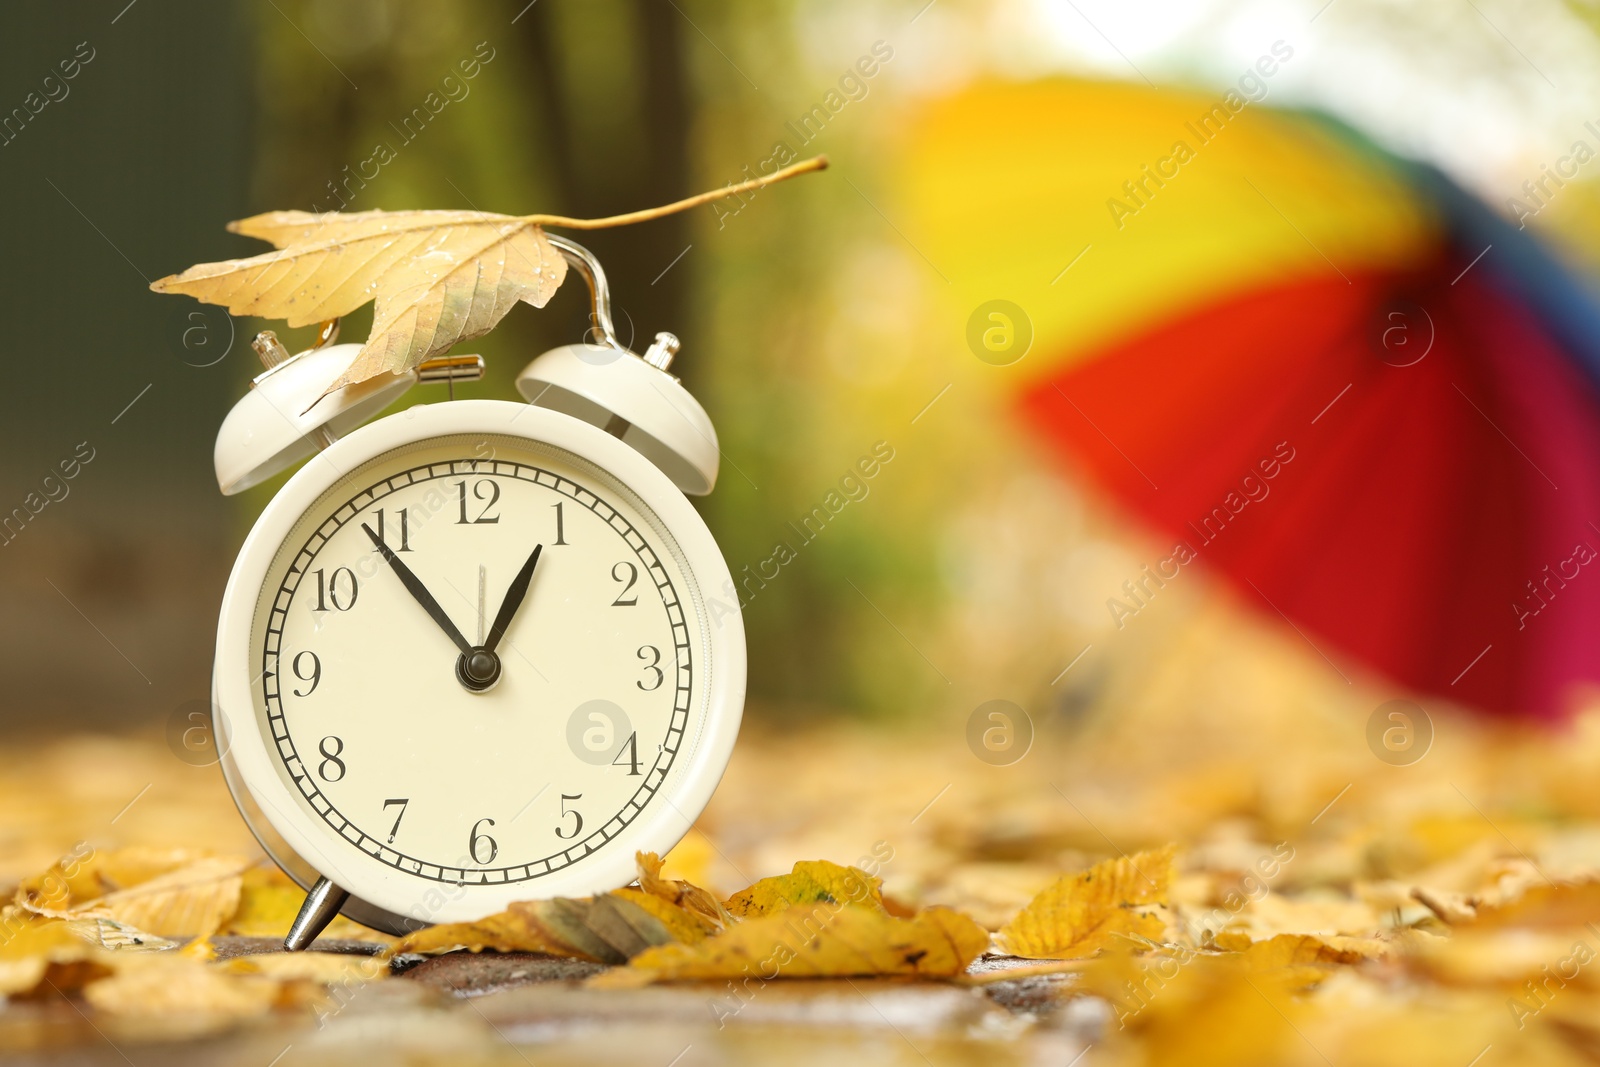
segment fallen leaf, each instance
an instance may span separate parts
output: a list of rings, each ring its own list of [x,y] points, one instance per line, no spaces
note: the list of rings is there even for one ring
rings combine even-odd
[[[935,978],[956,978],[988,945],[988,933],[967,917],[948,908],[932,907],[909,919],[896,918],[880,910],[848,904],[800,906],[746,920],[695,945],[671,944],[647,949],[621,968],[594,977],[589,984],[607,987],[628,987],[663,981],[757,976],[761,979],[896,975]]]
[[[686,880],[662,878],[663,859],[654,853],[638,853],[636,857],[639,887],[643,892],[694,914],[705,920],[713,929],[720,929],[732,920],[730,913],[710,892]]]
[[[172,952],[120,962],[112,976],[88,984],[83,991],[85,999],[98,1010],[121,1015],[199,1015],[231,1020],[264,1015],[281,1001],[283,984],[261,975],[240,975]]]
[[[19,886],[16,896],[17,905],[38,915],[63,919],[104,919],[161,937],[207,937],[238,909],[242,873],[250,862],[242,857],[175,850],[134,849],[98,854],[69,871],[58,865]]]
[[[343,317],[375,298],[373,329],[352,363],[327,391],[386,372],[402,373],[459,342],[486,335],[520,300],[541,308],[563,282],[568,266],[539,227],[526,218],[473,211],[370,211],[351,214],[283,211],[233,222],[229,229],[277,244],[279,250],[244,259],[201,264],[151,283],[154,291],[181,293],[227,308],[233,314],[287,320],[292,327]]]
[[[725,902],[726,910],[736,917],[745,918],[775,914],[800,905],[837,903],[884,910],[880,879],[854,867],[843,866],[823,860],[797,862],[789,874],[766,878],[735,894]]]
[[[1009,954],[1029,958],[1080,958],[1096,954],[1121,934],[1156,939],[1165,931],[1166,919],[1155,909],[1166,904],[1172,880],[1175,846],[1107,860],[1077,874],[1062,877],[1037,896],[995,935],[998,948]]]
[[[286,936],[305,899],[306,893],[275,867],[255,866],[243,873],[238,906],[222,925],[219,933],[280,939]],[[335,917],[319,936],[325,939],[346,939],[390,943],[393,938],[340,915]]]
[[[430,927],[404,937],[390,949],[390,956],[408,952],[431,953],[455,949],[538,952],[618,965],[651,946],[671,943],[681,935],[698,939],[708,932],[705,926],[681,908],[671,917],[672,925],[656,914],[669,904],[638,890],[605,894],[589,899],[556,898],[551,900],[513,903],[507,910],[477,921]]]
[[[102,954],[100,949],[66,923],[32,914],[17,908],[7,908],[0,915],[0,925],[4,931],[4,938],[0,942],[0,995],[13,996],[31,993],[42,984],[53,967],[63,967],[96,961]]]
[[[306,981],[326,985],[352,985],[386,978],[390,972],[387,962],[376,957],[317,951],[286,951],[236,957],[213,966],[228,973],[244,975],[263,975],[278,981]]]

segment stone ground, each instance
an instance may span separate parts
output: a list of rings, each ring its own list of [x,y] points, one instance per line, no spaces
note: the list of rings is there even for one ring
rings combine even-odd
[[[947,984],[875,979],[780,981],[758,986],[735,1012],[724,983],[691,983],[626,990],[588,990],[581,981],[604,967],[534,954],[456,953],[428,959],[401,957],[394,961],[395,980],[367,983],[334,998],[327,1013],[280,1015],[210,1031],[198,1020],[132,1023],[85,1015],[80,1006],[56,995],[0,1008],[0,1046],[5,1064],[97,1067],[227,1065],[274,1067],[351,1063],[562,1064],[685,1067],[713,1064],[810,1064],[834,1061],[916,1065],[1073,1063],[1104,1027],[1106,1016],[1087,1000],[1063,1004],[1050,993],[1069,978],[1054,976],[995,982],[977,989]],[[270,938],[220,937],[214,941],[220,958],[279,950]],[[370,954],[376,946],[358,941],[318,941],[316,950]]]

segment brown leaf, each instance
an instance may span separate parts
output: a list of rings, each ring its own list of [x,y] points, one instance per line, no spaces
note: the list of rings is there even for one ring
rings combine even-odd
[[[376,299],[372,332],[353,362],[327,391],[383,373],[402,373],[457,343],[484,335],[520,300],[542,308],[563,281],[568,264],[537,225],[524,218],[473,211],[374,211],[351,213],[272,212],[236,222],[230,229],[275,243],[280,250],[252,257],[198,265],[152,283],[154,291],[182,293],[228,308],[231,313],[286,320],[295,327],[344,316]]]
[[[1080,958],[1097,953],[1121,934],[1156,939],[1165,931],[1166,919],[1155,909],[1166,903],[1172,882],[1175,848],[1170,845],[1162,849],[1106,860],[1079,874],[1065,876],[1039,894],[996,935],[997,946],[1009,954],[1031,958]]]
[[[628,966],[596,977],[590,984],[615,987],[642,985],[657,981],[755,976],[763,979],[895,975],[950,978],[960,975],[988,945],[988,933],[964,915],[942,907],[929,908],[911,919],[895,918],[876,908],[826,904],[797,907],[745,920],[695,945],[673,944],[648,949],[631,960]]]

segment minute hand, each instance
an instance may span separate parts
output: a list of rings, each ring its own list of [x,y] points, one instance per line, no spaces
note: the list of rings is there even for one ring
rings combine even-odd
[[[542,544],[537,545],[509,587],[494,621],[486,638],[484,647],[491,652],[495,651],[527,593],[532,576],[542,553]]]
[[[469,654],[473,651],[473,646],[457,628],[446,613],[409,567],[396,556],[369,525],[363,524],[362,528],[393,569],[402,583],[414,598],[441,628],[462,653]]]

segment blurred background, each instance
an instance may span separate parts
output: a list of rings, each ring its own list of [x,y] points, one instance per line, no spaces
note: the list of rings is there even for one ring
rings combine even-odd
[[[1204,292],[1160,265],[1209,238],[1191,217],[1208,211],[1206,158],[1182,165],[1196,194],[1137,181],[1226,93],[1244,92],[1227,151],[1284,164],[1269,108],[1313,108],[1346,124],[1343,149],[1316,148],[1348,169],[1389,152],[1437,166],[1515,226],[1545,236],[1576,276],[1597,262],[1599,171],[1573,165],[1557,196],[1526,192],[1581,139],[1600,147],[1600,22],[1584,0],[1413,6],[1383,1],[721,3],[721,0],[274,0],[266,3],[28,3],[8,12],[0,73],[8,385],[2,394],[0,511],[34,500],[58,462],[94,458],[0,550],[0,707],[5,740],[75,729],[153,730],[185,702],[205,698],[219,597],[236,548],[278,481],[237,499],[222,499],[211,474],[211,445],[223,415],[258,369],[247,339],[266,324],[147,292],[149,280],[198,262],[256,253],[226,221],[269,209],[476,208],[598,217],[664,202],[758,174],[764,162],[828,153],[824,174],[645,225],[584,237],[611,272],[621,333],[645,340],[667,328],[684,340],[678,367],[721,435],[723,473],[715,494],[700,503],[733,569],[757,566],[780,541],[801,547],[747,603],[752,721],[759,727],[845,717],[942,730],[958,746],[967,718],[995,698],[1024,707],[1040,733],[1124,729],[1140,707],[1181,707],[1188,723],[1236,728],[1260,718],[1292,730],[1314,713],[1360,744],[1367,713],[1387,699],[1411,694],[1358,649],[1347,656],[1201,563],[1143,605],[1123,585],[1171,553],[1171,537],[1053,433],[1032,392],[1061,368],[1060,353],[1116,347],[1264,277],[1403,261],[1423,241],[1426,211],[1403,178],[1319,173],[1323,185],[1262,187],[1248,224],[1277,229],[1250,264]],[[581,290],[567,287],[545,312],[523,307],[470,350],[483,351],[490,376],[462,394],[510,398],[512,377],[543,349],[577,339],[586,325]],[[975,344],[970,327],[981,304],[1011,301],[1032,340],[1005,360]],[[892,457],[811,543],[792,531],[875,448]],[[1050,150],[1093,177],[1053,187],[1038,175],[1040,130],[1068,122]],[[1027,85],[1054,85],[1049,101],[1016,96]]]

